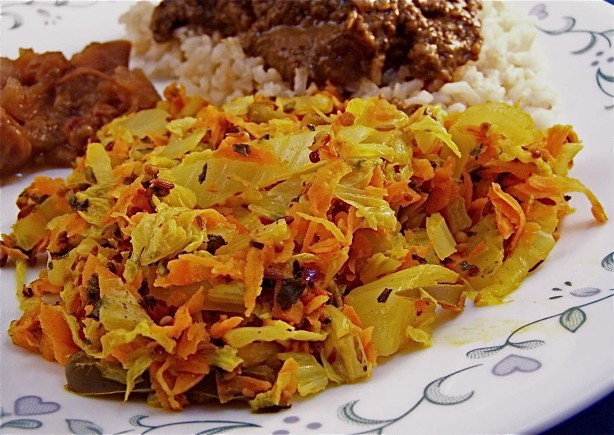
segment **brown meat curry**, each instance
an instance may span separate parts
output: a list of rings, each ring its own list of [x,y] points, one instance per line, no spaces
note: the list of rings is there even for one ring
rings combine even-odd
[[[297,67],[307,68],[310,80],[322,85],[329,81],[334,85],[345,86],[365,76],[377,84],[385,83],[385,75],[406,66],[409,77],[423,79],[428,87],[452,80],[454,70],[469,61],[477,59],[481,47],[480,22],[478,15],[481,5],[478,0],[302,0],[285,1],[265,0],[163,0],[155,9],[150,26],[157,42],[169,42],[175,29],[188,26],[195,31],[210,34],[217,32],[223,36],[238,36],[247,55],[263,57],[268,66],[276,68],[285,80],[292,81]]]
[[[3,178],[25,166],[40,165],[66,166],[71,164],[77,155],[82,155],[89,140],[95,139],[96,131],[106,123],[123,114],[155,106],[160,97],[152,84],[140,70],[129,70],[128,65],[131,47],[127,41],[114,41],[105,43],[92,43],[69,60],[61,52],[36,53],[30,49],[22,49],[18,59],[0,58],[0,173]]]

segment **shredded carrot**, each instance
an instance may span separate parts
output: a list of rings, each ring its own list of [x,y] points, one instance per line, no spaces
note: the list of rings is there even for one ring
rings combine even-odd
[[[458,196],[459,188],[457,184],[452,178],[455,165],[455,161],[451,156],[442,167],[439,167],[434,170],[434,174],[431,180],[431,192],[425,204],[426,211],[429,213],[434,213],[440,211],[447,206],[450,201],[457,196]]]
[[[476,223],[482,218],[484,214],[484,210],[489,203],[488,198],[484,197],[480,197],[471,202],[470,207],[469,205],[468,213],[474,223]]]
[[[320,308],[329,301],[330,297],[327,295],[318,295],[320,296],[316,296],[306,305],[304,310],[307,315],[317,311],[317,309]]]
[[[414,158],[412,161],[412,166],[414,173],[414,177],[425,181],[429,180],[433,178],[435,174],[434,170],[429,160],[423,159]]]
[[[133,353],[139,349],[147,346],[151,341],[150,339],[143,337],[139,337],[132,341],[132,342],[115,346],[111,350],[111,354],[109,355],[119,362],[123,364],[129,361]]]
[[[374,168],[370,183],[370,185],[379,188],[384,188],[385,178],[385,177],[380,166],[376,166],[378,167]]]
[[[155,364],[150,365],[150,373],[153,379],[152,385],[156,391],[156,397],[164,403],[168,409],[176,410],[180,410],[184,407],[181,399],[174,394],[172,385],[174,384],[174,380],[171,374],[167,372],[170,367],[170,360],[166,360],[161,365]]]
[[[482,254],[488,251],[488,246],[486,242],[483,241],[479,241],[471,250],[466,254],[466,258],[469,260]]]
[[[229,318],[218,321],[211,325],[210,334],[212,338],[222,338],[227,332],[236,327],[240,325],[244,318],[238,316],[234,316]]]
[[[183,332],[180,339],[177,344],[177,348],[176,353],[179,358],[186,359],[187,357],[196,353],[200,344],[208,341],[209,335],[206,330],[204,322],[196,322]],[[216,336],[211,335],[212,338],[221,338]]]
[[[55,285],[49,282],[46,276],[46,270],[45,273],[41,273],[41,277],[33,281],[30,287],[32,290],[34,296],[41,296],[47,294],[59,294],[63,290],[63,286]]]
[[[11,233],[1,237],[0,260],[15,259],[21,317],[10,324],[9,332],[13,343],[61,364],[71,364],[71,354],[83,354],[104,372],[126,380],[125,399],[139,383],[152,390],[148,402],[176,412],[213,390],[221,404],[241,397],[256,411],[290,406],[294,393],[314,394],[330,382],[353,382],[370,377],[379,355],[389,355],[413,343],[428,344],[441,311],[462,312],[467,294],[477,305],[500,302],[552,250],[561,218],[572,212],[568,192],[586,194],[597,222],[606,221],[604,208],[588,188],[567,174],[581,145],[570,126],[556,126],[541,132],[519,108],[490,102],[455,114],[424,105],[408,115],[382,98],[342,100],[330,89],[300,97],[247,96],[218,107],[186,92],[182,85],[171,85],[165,92],[166,99],[153,109],[112,121],[96,133],[101,142],[90,144],[67,179],[35,178],[18,199],[19,215]],[[48,251],[48,268],[27,285],[25,263]]]
[[[577,136],[570,125],[556,125],[548,129],[547,133],[545,147],[555,159],[559,155],[562,149],[563,145],[571,141],[578,142]]]
[[[278,165],[279,161],[275,155],[269,151],[261,149],[251,142],[250,137],[246,135],[243,137],[234,137],[230,136],[221,142],[214,154],[214,158],[225,158],[231,160],[248,161],[257,164],[266,165],[264,164]]]
[[[346,163],[339,159],[335,159],[319,170],[315,179],[307,193],[311,211],[315,216],[324,217],[330,206],[333,198],[335,186],[339,179],[350,170]]]
[[[315,238],[317,229],[319,224],[315,221],[308,221],[309,223],[303,240],[302,251],[303,252],[307,252],[309,249]]]
[[[354,308],[352,306],[345,304],[342,309],[343,313],[347,315],[350,320],[357,326],[361,328],[364,328],[360,319]]]
[[[280,319],[289,323],[289,324],[296,325],[300,324],[303,318],[304,314],[304,307],[303,302],[299,300],[293,304],[288,309],[284,310],[276,303],[271,310],[271,314]]]
[[[63,366],[67,364],[69,356],[78,351],[79,347],[73,342],[71,331],[65,319],[61,308],[43,303],[40,307],[40,324],[44,335],[49,339],[53,352],[53,357],[57,362]]]
[[[32,309],[25,312],[20,319],[11,322],[9,330],[9,334],[13,342],[17,345],[32,352],[39,352],[40,340],[40,319],[39,321],[41,306],[43,304],[37,304]]]
[[[168,263],[168,274],[156,278],[155,284],[162,287],[179,286],[206,281],[213,276],[213,269],[215,269],[221,274],[227,274],[234,277],[242,277],[242,273],[235,267],[240,267],[241,262],[239,260],[229,264],[224,264],[213,258],[197,256],[192,254],[184,254],[173,260]]]
[[[494,207],[499,230],[504,239],[508,239],[513,234],[510,243],[509,250],[514,249],[523,230],[526,224],[526,217],[522,208],[512,196],[504,192],[497,183],[493,183],[490,191],[488,195]]]
[[[389,184],[386,188],[387,193],[386,200],[390,202],[398,204],[401,206],[407,206],[420,200],[421,198],[420,194],[419,194],[409,187],[407,183],[403,181],[399,181]]]

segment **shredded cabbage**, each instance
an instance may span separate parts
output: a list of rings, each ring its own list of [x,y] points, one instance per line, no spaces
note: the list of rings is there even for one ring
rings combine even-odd
[[[422,106],[409,115],[380,97],[342,101],[327,91],[303,97],[244,97],[217,108],[173,85],[157,108],[119,118],[103,127],[66,180],[38,176],[19,198],[20,215],[0,248],[16,259],[21,318],[12,322],[8,333],[16,344],[66,366],[71,379],[89,372],[75,369],[75,353],[96,365],[103,378],[116,381],[110,391],[92,387],[92,394],[131,392],[145,384],[149,402],[173,411],[212,396],[222,403],[235,399],[247,400],[254,411],[290,407],[294,393],[304,396],[321,392],[330,383],[357,382],[370,376],[379,358],[406,348],[429,346],[436,321],[442,310],[461,313],[467,296],[478,306],[503,301],[553,248],[561,218],[571,212],[566,194],[577,191],[587,196],[597,222],[607,220],[602,205],[586,186],[567,175],[581,143],[569,125],[538,131],[529,115],[512,106],[490,102],[450,116],[439,107]],[[26,283],[26,260],[46,252],[49,266],[32,283]]]

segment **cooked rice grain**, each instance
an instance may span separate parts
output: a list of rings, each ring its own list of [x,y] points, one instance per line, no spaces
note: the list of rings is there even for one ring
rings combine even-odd
[[[455,72],[454,81],[443,85],[438,90],[429,92],[421,80],[408,80],[403,67],[387,85],[379,86],[365,79],[352,89],[352,96],[366,96],[381,95],[388,99],[396,98],[407,104],[440,104],[450,112],[462,111],[467,107],[490,101],[497,101],[516,104],[531,114],[540,128],[551,125],[555,118],[557,96],[547,77],[540,50],[534,42],[536,34],[535,18],[515,9],[513,5],[499,1],[483,3],[482,18],[482,31],[484,42],[479,59],[468,63]],[[288,96],[309,94],[316,90],[315,85],[307,83],[306,71],[297,70],[293,84],[283,81],[277,70],[266,67],[262,58],[246,56],[237,38],[221,38],[217,36],[197,35],[186,29],[177,30],[178,39],[164,44],[155,43],[148,24],[155,5],[148,2],[138,2],[119,20],[125,25],[128,39],[133,42],[133,66],[142,68],[150,78],[161,80],[178,80],[186,86],[187,91],[206,97],[214,104],[221,104],[233,98],[259,92],[266,95]]]

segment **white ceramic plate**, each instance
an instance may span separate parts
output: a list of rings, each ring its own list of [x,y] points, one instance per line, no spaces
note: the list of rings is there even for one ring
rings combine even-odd
[[[297,401],[290,409],[274,414],[251,414],[246,406],[198,406],[176,414],[131,401],[127,403],[78,396],[65,391],[63,369],[13,345],[5,332],[11,320],[19,316],[16,300],[14,271],[10,266],[0,270],[1,309],[0,330],[1,433],[218,433],[222,431],[241,433],[489,433],[534,432],[549,428],[613,390],[614,359],[614,219],[602,226],[593,222],[586,199],[573,194],[572,204],[578,211],[564,220],[561,230],[562,237],[546,262],[501,306],[476,309],[470,305],[461,316],[449,318],[436,328],[433,348],[399,355],[379,365],[368,382],[331,388],[314,397]],[[561,94],[563,111],[560,121],[573,124],[585,144],[572,174],[585,182],[602,200],[610,217],[614,218],[613,100],[614,90],[614,7],[604,2],[521,2],[518,6],[537,17],[539,43],[545,47],[553,82]],[[1,2],[1,55],[15,57],[19,47],[33,47],[36,51],[61,50],[69,54],[81,49],[86,43],[122,37],[123,29],[117,22],[118,15],[129,7],[128,2],[58,1]],[[14,203],[20,191],[30,182],[30,175],[0,188],[1,232],[7,233],[18,211]],[[67,171],[46,171],[59,177]]]

